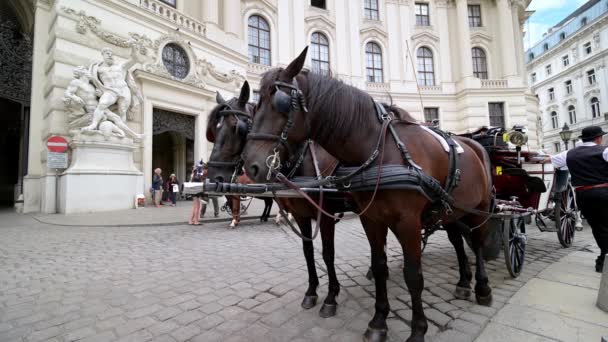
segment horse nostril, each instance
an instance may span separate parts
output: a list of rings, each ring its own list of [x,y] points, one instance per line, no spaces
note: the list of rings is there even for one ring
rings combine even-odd
[[[258,177],[257,176],[259,172],[259,166],[256,164],[252,164],[249,169],[250,169],[250,173],[252,178]]]

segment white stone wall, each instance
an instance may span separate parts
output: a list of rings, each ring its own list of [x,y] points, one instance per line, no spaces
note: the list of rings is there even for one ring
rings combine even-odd
[[[489,124],[488,102],[503,102],[507,127],[522,123],[531,131],[530,148],[536,145],[537,100],[528,91],[523,65],[522,25],[529,0],[430,0],[430,27],[415,26],[414,0],[379,0],[380,21],[364,19],[363,0],[327,0],[327,10],[311,7],[308,1],[278,0],[177,0],[176,10],[157,0],[38,0],[36,12],[29,165],[25,186],[25,211],[53,212],[55,206],[53,173],[46,170],[44,141],[51,135],[68,136],[65,112],[61,100],[75,66],[100,60],[100,48],[111,47],[118,58],[127,58],[130,49],[121,46],[121,42],[135,35],[146,38],[149,60],[135,66],[135,77],[142,90],[144,99],[141,114],[128,124],[136,131],[146,135],[135,155],[135,164],[145,175],[144,191],[151,183],[152,161],[152,109],[156,107],[196,116],[195,155],[205,156],[211,148],[204,136],[207,112],[215,105],[215,92],[219,90],[226,99],[238,94],[242,80],[248,79],[255,91],[259,85],[260,76],[269,67],[248,63],[247,20],[253,14],[262,16],[270,24],[272,66],[284,66],[301,52],[314,32],[321,32],[329,39],[331,68],[334,75],[348,83],[366,90],[376,98],[394,102],[422,120],[422,107],[439,107],[441,127],[458,134]],[[191,69],[185,80],[171,79],[159,58],[163,45],[170,42],[178,43],[188,53]],[[416,50],[423,45],[429,47],[434,53],[435,86],[418,88],[415,77]],[[366,83],[365,43],[373,41],[382,47],[384,83]],[[473,78],[471,47],[481,47],[487,54],[489,80]],[[467,4],[481,4],[483,27],[468,28]]]
[[[545,41],[558,36],[564,29],[559,27],[554,28],[551,33],[525,54],[528,60],[530,52],[536,52],[536,57],[528,62],[526,66],[527,76],[533,92],[538,96],[542,121],[542,144],[547,152],[557,152],[555,144],[559,143],[561,151],[565,149],[559,133],[566,122],[573,132],[572,139],[577,139],[584,127],[591,125],[599,125],[608,130],[608,71],[606,67],[608,60],[608,10],[604,10],[603,15],[585,25],[572,34],[568,35],[556,45],[549,44],[549,49],[538,56],[538,49],[544,50]],[[600,101],[600,117],[593,119],[590,100],[596,96]],[[586,76],[589,70],[595,70],[596,84],[590,85]],[[576,113],[576,124],[570,121],[568,109],[571,105],[575,107]],[[551,119],[551,114],[554,110],[558,115],[558,127],[554,129]],[[567,94],[565,81],[572,81],[572,94]],[[584,50],[585,43],[591,43],[592,53],[588,55]],[[582,14],[571,21],[578,24],[586,14]],[[555,94],[554,100],[549,99],[549,91],[553,87]],[[569,66],[563,66],[563,56],[568,56]],[[552,73],[548,76],[545,68],[551,64]],[[532,82],[532,74],[536,74],[536,81]],[[599,6],[608,4],[599,2]],[[569,147],[574,146],[571,140]]]

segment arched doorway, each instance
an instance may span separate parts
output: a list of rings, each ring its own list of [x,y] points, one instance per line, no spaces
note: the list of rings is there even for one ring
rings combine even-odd
[[[0,156],[0,206],[13,206],[22,192],[22,181],[27,171],[27,148],[29,125],[30,91],[31,91],[32,47],[31,27],[27,27],[34,9],[29,8],[22,2],[10,2],[0,2],[0,145],[3,149]],[[19,10],[18,14],[15,8]]]
[[[152,168],[161,168],[163,171],[163,179],[167,179],[171,173],[175,173],[181,183],[186,181],[190,174],[191,167],[194,163],[194,134],[195,120],[193,116],[178,113],[155,108],[153,109],[153,133],[152,156]]]

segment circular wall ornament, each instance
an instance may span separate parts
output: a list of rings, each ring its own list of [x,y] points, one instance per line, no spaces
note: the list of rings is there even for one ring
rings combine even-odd
[[[169,73],[176,78],[183,79],[189,74],[190,64],[188,56],[186,52],[182,47],[177,44],[173,43],[169,43],[164,46],[162,53],[162,58],[163,64]]]

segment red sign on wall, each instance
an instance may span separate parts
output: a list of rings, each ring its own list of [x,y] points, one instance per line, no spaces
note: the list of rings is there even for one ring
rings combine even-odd
[[[58,136],[51,136],[47,141],[47,148],[49,152],[63,153],[67,151],[68,149],[68,143],[66,139],[62,137]]]

